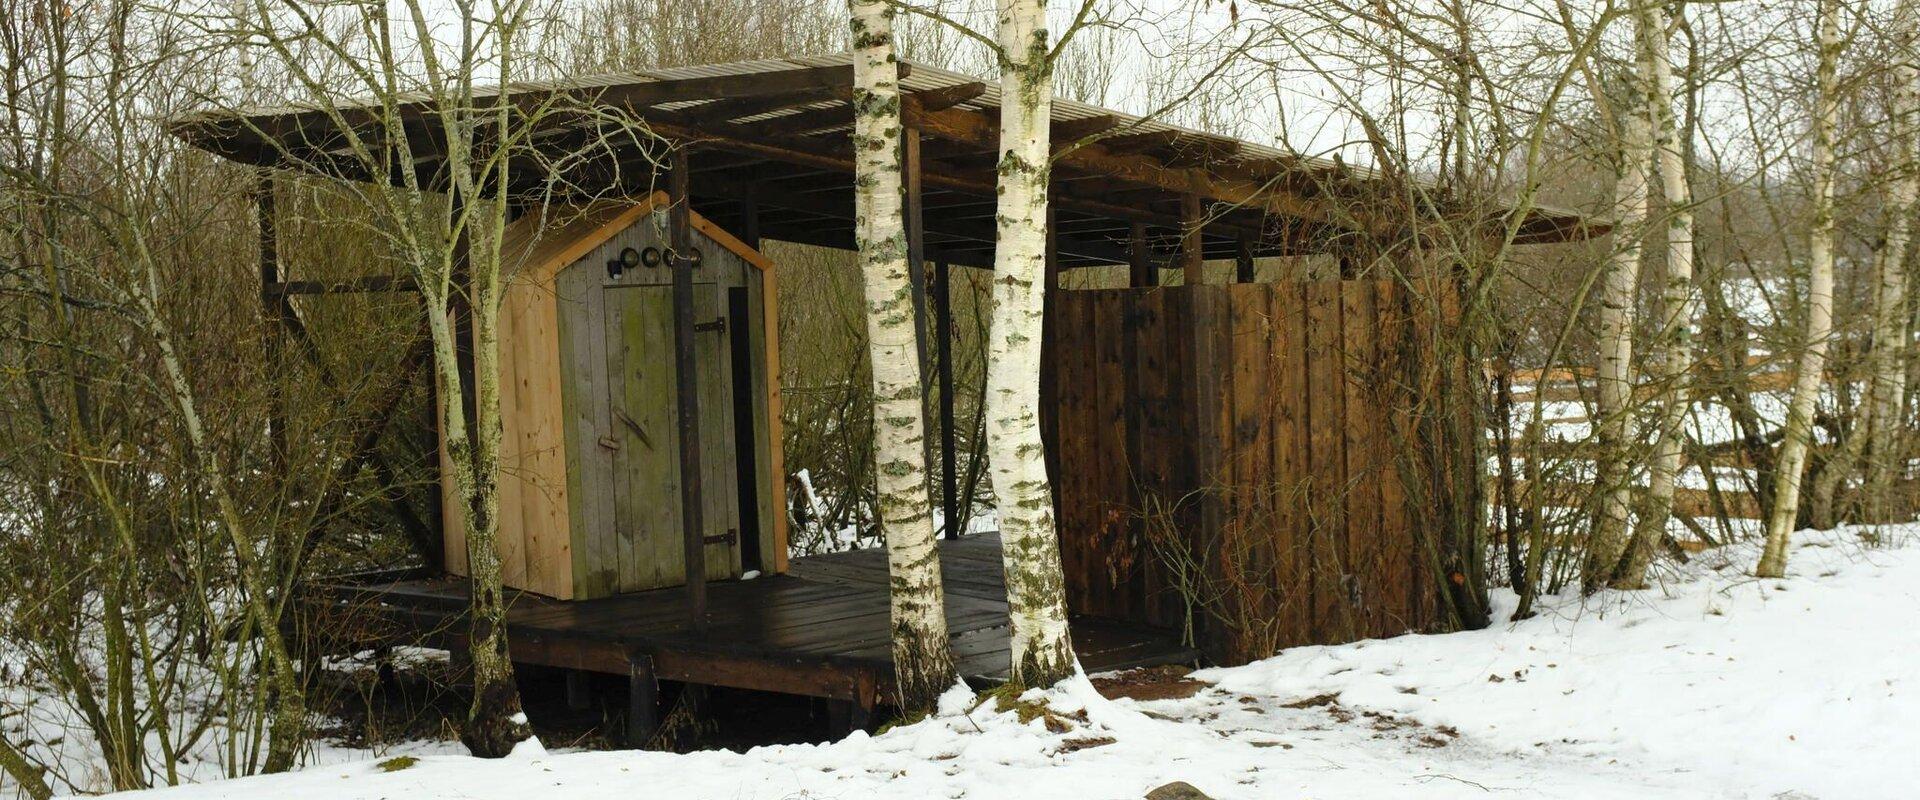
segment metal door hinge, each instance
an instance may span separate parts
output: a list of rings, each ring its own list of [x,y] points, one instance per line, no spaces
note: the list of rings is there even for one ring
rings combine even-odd
[[[704,544],[708,545],[725,544],[731,546],[736,545],[738,538],[737,529],[730,528],[726,533],[717,535],[706,536],[703,540]]]
[[[727,322],[725,317],[717,317],[709,322],[696,323],[693,330],[702,332],[707,331],[717,331],[724,332],[727,328]]]

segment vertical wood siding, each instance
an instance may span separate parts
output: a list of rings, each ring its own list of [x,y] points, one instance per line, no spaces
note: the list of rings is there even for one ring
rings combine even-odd
[[[1392,281],[1338,280],[1059,292],[1046,353],[1055,387],[1050,442],[1070,607],[1074,612],[1171,628],[1195,624],[1198,639],[1216,658],[1231,662],[1260,657],[1273,648],[1387,636],[1446,624],[1439,583],[1429,573],[1422,514],[1406,485],[1426,463],[1471,460],[1470,451],[1412,460],[1401,456],[1429,438],[1412,435],[1419,395],[1435,349],[1421,338],[1449,308],[1432,308]],[[1183,594],[1203,599],[1210,607],[1190,620]],[[1259,620],[1258,626],[1223,623],[1223,619]]]

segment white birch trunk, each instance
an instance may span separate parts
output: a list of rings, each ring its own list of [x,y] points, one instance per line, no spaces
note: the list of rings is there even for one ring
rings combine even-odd
[[[1632,495],[1632,383],[1633,335],[1637,281],[1642,249],[1642,230],[1648,211],[1651,133],[1647,110],[1652,92],[1647,48],[1638,48],[1631,105],[1618,115],[1621,140],[1616,167],[1614,246],[1607,267],[1601,293],[1597,374],[1597,431],[1600,449],[1596,472],[1597,512],[1583,583],[1590,590],[1606,584],[1626,547]]]
[[[456,244],[462,235],[468,244],[443,266],[450,275],[462,256],[469,283],[468,300],[472,336],[474,427],[469,441],[463,426],[450,423],[464,416],[457,361],[451,337],[435,332],[434,342],[443,382],[442,411],[447,433],[447,450],[466,509],[465,518],[470,590],[469,632],[473,695],[462,740],[476,757],[503,757],[534,735],[521,706],[506,628],[506,607],[499,551],[499,477],[503,422],[500,411],[499,314],[502,291],[502,240],[507,224],[508,157],[497,145],[483,155],[475,147],[483,131],[503,140],[513,127],[507,104],[499,102],[494,109],[473,112],[470,120],[455,119],[450,126],[447,161],[461,205],[457,207],[452,230]],[[491,32],[497,37],[502,79],[513,74],[512,23],[499,19]],[[474,109],[471,70],[463,70],[455,97],[463,109]]]
[[[933,712],[940,694],[957,682],[944,610],[943,587],[926,476],[925,424],[910,268],[903,212],[901,100],[893,38],[894,8],[885,0],[849,0],[854,67],[855,237],[863,273],[872,382],[878,515],[889,558],[892,653],[902,711],[910,717]]]
[[[1870,412],[1865,521],[1884,524],[1892,521],[1892,484],[1900,467],[1901,434],[1908,428],[1903,408],[1907,377],[1906,356],[1910,346],[1906,308],[1909,277],[1907,270],[1911,235],[1910,220],[1916,199],[1920,199],[1920,91],[1920,53],[1915,52],[1916,38],[1920,36],[1920,12],[1914,0],[1902,0],[1897,9],[1892,33],[1896,52],[1894,99],[1897,179],[1890,188],[1887,208],[1888,232],[1880,260],[1875,305],[1875,330],[1869,368],[1873,379]]]
[[[1803,473],[1811,439],[1812,419],[1823,376],[1832,323],[1834,272],[1833,235],[1834,139],[1838,113],[1836,74],[1840,43],[1837,0],[1822,0],[1818,25],[1817,95],[1812,130],[1811,172],[1814,184],[1813,215],[1809,237],[1809,281],[1806,334],[1775,473],[1774,506],[1769,517],[1765,547],[1755,572],[1758,577],[1783,577],[1789,537],[1796,521]]]
[[[1069,635],[1057,533],[1038,414],[1045,282],[1047,195],[1049,179],[1051,100],[1049,49],[1044,0],[998,0],[998,39],[1001,62],[1001,120],[995,272],[987,377],[988,454],[1003,540],[1003,557],[1012,630],[1012,679],[1019,686],[1048,686],[1072,674],[1076,668]]]
[[[1644,585],[1646,568],[1671,516],[1676,478],[1681,467],[1684,424],[1691,406],[1692,328],[1700,306],[1693,278],[1694,217],[1682,137],[1673,109],[1675,86],[1666,8],[1658,3],[1647,3],[1636,12],[1637,42],[1650,69],[1648,108],[1654,136],[1654,149],[1667,219],[1664,286],[1662,292],[1663,317],[1652,348],[1653,372],[1658,385],[1656,440],[1650,466],[1648,498],[1627,551],[1611,580],[1615,588],[1640,588]]]

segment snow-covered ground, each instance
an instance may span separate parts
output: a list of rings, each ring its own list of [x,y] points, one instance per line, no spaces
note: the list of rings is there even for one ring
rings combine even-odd
[[[683,798],[1137,798],[1167,781],[1187,781],[1216,798],[1550,797],[1555,798],[1897,798],[1920,792],[1920,577],[1919,528],[1881,530],[1884,546],[1868,547],[1857,529],[1799,535],[1788,580],[1747,578],[1756,554],[1750,545],[1706,552],[1647,592],[1551,598],[1536,618],[1480,631],[1295,649],[1256,665],[1195,673],[1209,685],[1190,697],[1149,701],[1104,699],[1080,680],[1045,697],[1055,715],[1021,723],[1016,713],[954,693],[941,717],[874,736],[862,734],[831,744],[678,755],[636,752],[554,753],[487,762],[459,756],[429,756],[391,772],[374,762],[315,767],[299,773],[158,791],[152,796],[180,799],[519,798],[582,800],[652,796]],[[1499,619],[1511,613],[1511,595],[1497,598]]]

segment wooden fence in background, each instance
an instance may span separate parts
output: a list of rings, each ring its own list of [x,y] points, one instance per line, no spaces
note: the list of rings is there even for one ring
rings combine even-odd
[[[1448,623],[1446,579],[1479,553],[1453,555],[1432,535],[1434,507],[1447,479],[1429,465],[1473,455],[1465,439],[1438,458],[1406,458],[1414,449],[1434,447],[1415,422],[1441,368],[1466,375],[1466,362],[1434,364],[1435,321],[1447,316],[1394,282],[1349,280],[1057,292],[1049,314],[1042,400],[1070,606],[1073,612],[1174,628],[1194,622],[1201,642],[1218,661],[1237,662],[1293,645],[1331,643],[1437,628]]]

